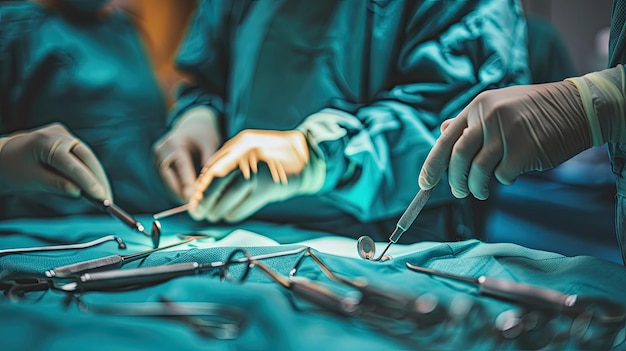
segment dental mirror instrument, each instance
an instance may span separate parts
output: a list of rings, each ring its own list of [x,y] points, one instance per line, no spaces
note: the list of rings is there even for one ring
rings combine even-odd
[[[152,225],[152,233],[148,233],[142,223],[132,217],[132,216],[108,199],[100,200],[92,196],[85,191],[81,191],[81,195],[97,207],[101,211],[109,214],[118,219],[128,227],[133,230],[142,234],[152,239],[153,248],[157,248],[159,246],[160,238],[160,224],[157,224],[157,230],[155,230],[155,224]]]
[[[424,207],[431,194],[434,189],[420,190],[415,196],[397,223],[396,227],[389,237],[389,242],[381,254],[378,258],[374,258],[375,254],[375,242],[370,236],[362,236],[358,239],[357,246],[358,255],[363,259],[373,261],[377,261],[389,259],[391,257],[385,255],[391,245],[397,242],[403,234],[407,231]]]

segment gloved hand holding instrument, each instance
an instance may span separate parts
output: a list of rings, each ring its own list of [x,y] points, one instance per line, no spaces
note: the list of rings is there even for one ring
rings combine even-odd
[[[207,161],[217,149],[221,142],[221,138],[217,124],[217,116],[211,108],[201,106],[189,110],[176,121],[170,131],[153,145],[154,162],[165,183],[174,196],[181,202],[187,202],[192,195],[194,182],[196,180],[197,172]]]
[[[112,194],[108,179],[102,166],[92,151],[59,123],[54,123],[42,127],[0,138],[0,193],[27,191],[39,191],[79,197],[81,190],[98,199],[112,199]]]
[[[310,142],[300,130],[282,131],[258,130],[244,130],[224,144],[209,160],[204,166],[194,185],[194,191],[187,205],[155,215],[156,219],[185,210],[196,220],[206,219],[213,222],[221,221],[236,222],[247,218],[269,203],[285,200],[296,196],[317,193],[323,184],[325,176],[325,163],[315,152],[311,152]]]
[[[483,92],[476,98],[455,118],[445,121],[441,127],[442,133],[426,159],[419,177],[420,189],[432,189],[439,181],[447,167],[449,180],[454,197],[463,198],[472,193],[477,199],[486,199],[489,195],[489,183],[493,174],[502,184],[512,184],[517,177],[525,172],[546,170],[555,167],[584,150],[611,141],[626,141],[626,122],[624,106],[624,85],[626,81],[623,66],[620,66],[555,83],[511,87]]]

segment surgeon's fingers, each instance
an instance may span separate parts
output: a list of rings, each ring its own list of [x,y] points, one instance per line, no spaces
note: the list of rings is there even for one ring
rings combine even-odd
[[[285,183],[287,182],[286,177],[286,175],[279,162],[277,162],[273,160],[267,160],[266,164],[267,164],[270,173],[273,181],[275,183]]]
[[[258,201],[254,201],[255,197],[254,192],[258,190],[250,190],[241,199],[237,204],[237,206],[233,206],[229,213],[227,213],[224,219],[227,222],[233,223],[240,222],[248,218],[258,211],[262,207],[266,204]]]
[[[197,220],[206,219],[211,220],[212,216],[211,211],[215,204],[221,197],[233,180],[234,176],[238,175],[241,176],[241,172],[232,172],[224,177],[211,178],[213,180],[209,183],[204,192],[199,192],[197,188],[189,203],[189,213],[191,217]]]
[[[491,145],[487,148],[484,148],[475,156],[470,168],[467,182],[469,190],[474,196],[476,198],[480,200],[486,200],[489,196],[489,185],[494,173],[495,169],[501,158],[501,154],[495,145]]]
[[[84,144],[80,143],[74,147],[71,151],[74,155],[84,163],[93,173],[100,182],[103,187],[105,191],[105,198],[113,200],[113,196],[109,181],[105,171],[102,165],[91,149]]]
[[[497,123],[489,128],[483,125],[482,132],[483,135],[482,140],[483,145],[479,152],[474,157],[470,168],[467,182],[469,190],[477,199],[484,200],[488,198],[489,194],[489,185],[496,168],[502,159],[504,147],[500,135],[502,135],[502,126],[499,119],[496,119]]]
[[[50,168],[42,168],[37,176],[38,182],[34,184],[35,188],[41,191],[55,194],[75,196],[76,193],[80,194],[81,189],[73,182],[69,180],[67,176],[58,172],[54,169]]]
[[[443,121],[440,126],[440,132],[445,132],[445,131],[448,127],[452,121],[452,119],[448,119],[444,121]]]
[[[184,203],[183,195],[180,189],[182,189],[181,184],[180,186],[179,178],[176,172],[172,168],[168,167],[159,171],[161,178],[169,191],[180,203]]]
[[[523,173],[522,169],[513,165],[512,163],[507,161],[507,156],[505,155],[500,163],[496,168],[494,174],[497,180],[501,183],[505,185],[509,185],[513,184],[518,177]]]
[[[418,178],[420,188],[426,190],[435,187],[439,182],[445,171],[448,167],[453,147],[461,135],[466,127],[466,119],[463,115],[459,115],[454,121],[450,123],[446,130],[442,133],[429,153],[423,165]]]
[[[256,152],[249,152],[249,156],[248,154],[249,159],[249,163],[251,167],[253,173],[257,173],[258,171],[258,165],[259,159]]]
[[[220,152],[221,148],[209,161],[206,166],[206,171],[212,173],[214,177],[223,177],[225,176],[234,170],[240,165],[240,161],[244,158],[245,155],[241,155],[237,152],[227,153]]]
[[[277,161],[276,170],[277,172],[280,180],[282,184],[286,184],[288,183],[288,179],[287,174],[283,165],[280,161],[278,163]]]
[[[249,161],[246,157],[242,157],[239,161],[239,168],[242,173],[244,178],[246,179],[250,179],[250,173],[251,173]]]
[[[71,153],[71,149],[80,143],[76,140],[64,142],[60,140],[56,140],[48,150],[40,150],[40,161],[64,176],[77,187],[71,186],[63,182],[58,184],[62,190],[67,192],[67,194],[76,197],[80,196],[80,189],[84,190],[93,196],[103,200],[106,195],[104,188],[100,182],[87,166]]]
[[[195,174],[195,168],[191,154],[187,152],[174,152],[165,157],[158,167],[159,172],[166,185],[174,195],[178,197],[181,202],[186,202],[192,194],[194,185],[196,179]]]
[[[467,126],[453,147],[448,172],[448,176],[451,189],[453,195],[458,198],[463,198],[469,195],[470,191],[468,181],[471,166],[476,155],[484,144],[484,128],[481,116],[482,114],[482,105],[479,103],[466,109],[467,117]]]
[[[216,222],[220,220],[233,221],[230,215],[234,209],[239,207],[248,200],[256,183],[257,174],[254,174],[251,179],[245,179],[240,175],[234,175],[231,181],[222,190],[221,196],[217,197],[212,207],[208,210],[210,220]]]
[[[251,216],[267,204],[266,196],[264,195],[269,189],[259,188],[259,184],[258,179],[253,179],[256,181],[250,181],[247,187],[247,192],[241,194],[241,197],[237,203],[231,207],[229,212],[224,217],[225,221],[233,223],[243,221]],[[257,176],[264,176],[261,173]]]
[[[204,169],[208,169],[213,167],[216,164],[222,163],[223,164],[232,163],[234,159],[236,159],[234,150],[231,145],[233,140],[227,141],[223,146],[216,151],[211,156],[203,166]],[[227,158],[230,157],[230,159]]]
[[[92,171],[79,159],[71,152],[73,148],[81,144],[79,140],[67,138],[61,138],[52,142],[52,144],[39,144],[40,148],[36,151],[41,163],[47,165],[54,169],[74,183],[79,189],[70,186],[65,189],[69,195],[76,197],[80,196],[80,188],[93,196],[99,198],[105,198],[107,194],[103,186]],[[65,183],[61,186],[67,186]]]

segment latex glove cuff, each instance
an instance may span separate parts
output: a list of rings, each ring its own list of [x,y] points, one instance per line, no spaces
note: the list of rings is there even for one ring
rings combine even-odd
[[[592,142],[594,146],[599,146],[609,141],[626,141],[626,121],[624,118],[625,111],[624,106],[624,93],[626,81],[624,69],[621,64],[616,67],[597,72],[593,72],[580,77],[569,78],[565,80],[572,82],[578,89],[590,129],[591,133]]]

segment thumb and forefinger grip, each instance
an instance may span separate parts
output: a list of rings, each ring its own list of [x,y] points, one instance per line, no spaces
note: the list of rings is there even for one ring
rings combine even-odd
[[[461,114],[448,124],[429,153],[423,165],[418,179],[420,188],[424,190],[432,189],[438,184],[449,164],[453,148],[456,142],[461,136],[467,125],[466,123],[465,109]]]

